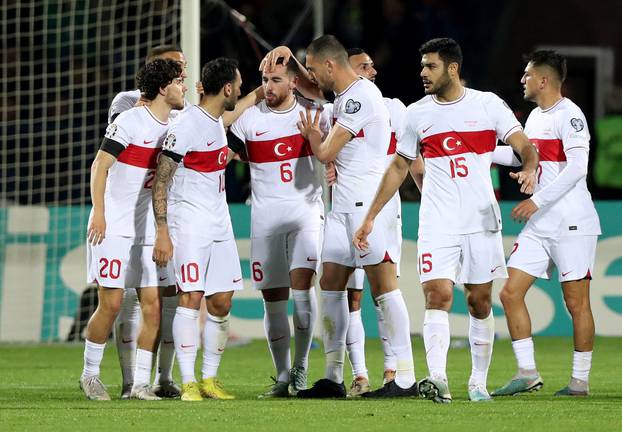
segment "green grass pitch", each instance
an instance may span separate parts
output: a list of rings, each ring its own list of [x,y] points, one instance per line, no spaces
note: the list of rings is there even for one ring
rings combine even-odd
[[[229,349],[225,352],[219,375],[227,388],[236,394],[238,400],[183,403],[178,400],[155,402],[117,400],[120,390],[120,374],[113,342],[109,344],[102,366],[102,377],[115,401],[107,402],[86,401],[77,385],[82,365],[82,345],[0,345],[0,431],[42,430],[109,431],[240,431],[304,431],[356,430],[497,431],[515,430],[530,431],[622,431],[622,338],[597,338],[591,376],[591,395],[586,398],[554,398],[553,393],[567,383],[571,369],[572,341],[568,338],[538,337],[536,341],[536,357],[545,385],[541,392],[476,404],[466,401],[466,383],[470,370],[469,348],[454,348],[449,351],[448,367],[450,386],[454,400],[452,405],[437,405],[422,399],[380,401],[360,400],[329,401],[306,401],[293,399],[257,400],[256,396],[266,388],[273,370],[266,343],[256,340],[249,346]],[[509,340],[496,342],[489,378],[489,390],[502,385],[516,370]],[[366,347],[372,387],[381,383],[382,357],[378,340],[369,339]],[[418,380],[427,374],[422,339],[414,338],[415,361]],[[324,362],[321,348],[311,353],[310,382],[321,377]]]

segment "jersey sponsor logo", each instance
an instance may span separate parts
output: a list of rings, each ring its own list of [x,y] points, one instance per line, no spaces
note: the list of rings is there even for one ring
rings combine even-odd
[[[427,132],[429,129],[433,127],[433,125],[431,125],[426,128],[422,130],[422,134]]]
[[[157,159],[161,149],[159,148],[153,148],[145,147],[133,144],[129,144],[125,150],[118,157],[117,161],[129,165],[146,169],[157,169]]]
[[[188,152],[184,157],[183,162],[185,167],[200,172],[213,172],[223,170],[225,170],[228,151],[228,147],[221,147],[223,148],[211,151],[198,151]]]
[[[261,131],[263,132],[256,131],[255,134],[255,136],[260,136],[265,134],[269,132],[270,131]]]
[[[352,99],[348,99],[345,105],[344,112],[348,114],[353,114],[357,112],[361,109],[361,103]]]
[[[484,130],[480,131],[463,131],[459,132],[453,131],[445,132],[432,135],[425,137],[421,140],[421,153],[426,158],[431,158],[457,155],[466,153],[483,154],[494,151],[497,141],[496,131],[492,130]]]
[[[147,145],[152,143],[156,140],[144,140],[143,143],[145,145]]]
[[[584,125],[583,121],[579,118],[572,118],[570,121],[571,126],[578,132],[584,129]]]
[[[279,162],[313,155],[309,142],[300,134],[270,140],[262,141],[247,141],[248,156],[251,163],[260,163]]]
[[[540,162],[566,162],[566,156],[564,152],[562,140],[556,139],[538,139],[530,138],[530,140],[536,147],[538,151],[539,155]]]
[[[208,147],[212,145],[217,141],[215,140],[211,142],[207,142],[207,145]]]
[[[170,133],[172,134],[168,134],[163,144],[163,148],[167,150],[172,150],[175,146],[176,142],[176,138],[174,134]]]
[[[108,125],[105,133],[105,137],[110,139],[114,137],[118,128],[118,126],[114,123],[112,123]]]

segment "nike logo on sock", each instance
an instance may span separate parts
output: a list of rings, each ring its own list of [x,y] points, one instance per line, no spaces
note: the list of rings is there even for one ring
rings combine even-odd
[[[122,343],[126,344],[129,343],[133,341],[133,339],[122,339]]]
[[[270,342],[275,342],[280,340],[284,338],[286,336],[282,336],[277,338],[271,339],[270,338]]]
[[[224,348],[218,348],[218,350],[217,348],[218,352],[224,352]]]
[[[184,348],[190,348],[196,346],[194,345],[187,345],[181,344],[181,348],[183,349]]]
[[[163,343],[165,345],[173,344],[174,341],[170,340],[172,341],[168,341],[164,340]]]
[[[296,327],[297,330],[301,331],[305,331],[309,329],[309,327]]]

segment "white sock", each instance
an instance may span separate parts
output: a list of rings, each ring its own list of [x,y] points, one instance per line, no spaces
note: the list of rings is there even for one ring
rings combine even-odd
[[[412,387],[416,382],[410,334],[410,324],[408,311],[400,289],[397,289],[376,297],[376,301],[381,309],[386,324],[387,336],[390,347],[396,358],[396,368],[395,383],[400,387],[406,389]]]
[[[307,290],[292,290],[292,296],[294,304],[294,313],[293,320],[294,326],[295,348],[294,366],[303,367],[306,371],[308,368],[308,357],[312,342],[314,329],[317,318],[317,301],[314,286]]]
[[[169,382],[173,381],[172,373],[175,356],[175,350],[173,334],[173,321],[175,316],[178,303],[177,295],[171,297],[162,297],[162,314],[160,332],[160,341],[157,362],[156,373],[154,379],[154,384]]]
[[[512,347],[517,361],[517,365],[519,370],[534,371],[536,370],[536,365],[534,353],[534,344],[531,336],[528,338],[512,341]]]
[[[183,384],[196,381],[195,374],[195,364],[199,341],[199,331],[197,323],[199,316],[199,310],[192,309],[178,306],[176,312],[173,322],[173,333],[175,349]]]
[[[573,361],[572,378],[583,381],[588,382],[590,370],[591,369],[592,351],[583,352],[573,351]]]
[[[430,376],[439,379],[447,380],[446,367],[448,350],[450,339],[448,312],[441,310],[429,309],[425,311],[423,330],[423,335],[428,369]]]
[[[287,299],[282,301],[270,302],[264,301],[264,328],[272,358],[276,369],[276,375],[277,381],[284,382],[289,382],[289,371],[291,367],[290,346],[291,332],[289,324],[287,311],[288,303]]]
[[[229,333],[230,315],[228,314],[223,317],[218,317],[207,313],[207,317],[204,328],[203,335],[203,353],[202,378],[205,379],[217,376],[218,368],[225,348]]]
[[[384,371],[390,370],[395,371],[397,366],[397,361],[396,357],[392,351],[389,343],[385,326],[383,312],[382,314],[382,309],[379,305],[375,305],[374,307],[376,314],[378,326],[378,331],[381,342],[384,355]]]
[[[495,325],[492,309],[489,316],[483,319],[478,319],[470,315],[469,324],[469,338],[472,362],[472,370],[468,385],[482,384],[485,388],[487,384],[487,375],[491,360],[493,350]]]
[[[347,291],[327,291],[321,290],[322,306],[323,339],[326,361],[325,378],[329,379],[337,383],[343,383],[343,371],[345,352],[345,343],[349,317],[347,295]]]
[[[133,375],[135,367],[135,360],[137,345],[137,341],[140,323],[140,306],[137,295],[136,289],[132,288],[124,289],[122,305],[114,325],[114,333],[116,346],[123,379],[123,385],[128,384],[134,381]]]
[[[136,358],[136,364],[134,374],[134,387],[138,387],[148,385],[150,381],[151,375],[152,366],[153,358],[153,353],[149,351],[141,349],[137,349]]]
[[[100,365],[103,357],[104,351],[106,344],[99,344],[92,342],[88,340],[85,340],[84,353],[84,360],[82,376],[81,378],[85,378],[95,376],[99,376],[100,372]]]
[[[353,377],[363,377],[368,379],[368,372],[366,367],[364,347],[365,347],[365,333],[360,310],[349,313],[349,323],[346,338],[346,349],[352,368]]]

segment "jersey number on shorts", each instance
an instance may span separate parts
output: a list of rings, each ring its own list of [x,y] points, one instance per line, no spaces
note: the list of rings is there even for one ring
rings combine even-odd
[[[252,265],[252,269],[253,279],[255,282],[259,282],[263,280],[264,275],[261,269],[261,263],[259,262],[253,262]]]
[[[457,157],[454,159],[450,159],[450,165],[451,177],[454,178],[457,176],[460,177],[464,177],[468,176],[468,168],[466,164],[466,157]]]
[[[432,269],[432,260],[431,262],[432,254],[430,253],[423,253],[419,258],[419,262],[418,264],[420,273],[429,273]]]
[[[280,164],[280,168],[281,180],[284,182],[291,182],[293,179],[293,174],[290,168],[291,168],[291,163],[287,162]]]
[[[102,258],[99,260],[100,268],[99,275],[103,278],[117,279],[120,276],[121,264],[120,260],[117,259],[109,260],[106,258]]]
[[[149,170],[146,175],[145,179],[144,188],[147,189],[152,189],[156,172],[155,170]]]
[[[196,283],[199,278],[199,268],[197,263],[189,263],[181,266],[181,274],[182,282],[185,283],[189,282],[190,283]]]

